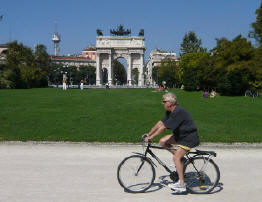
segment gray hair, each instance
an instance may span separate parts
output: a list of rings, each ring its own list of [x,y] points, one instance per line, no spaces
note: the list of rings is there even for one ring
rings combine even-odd
[[[175,105],[178,105],[178,103],[176,95],[173,93],[167,93],[163,95],[163,100],[170,102]]]

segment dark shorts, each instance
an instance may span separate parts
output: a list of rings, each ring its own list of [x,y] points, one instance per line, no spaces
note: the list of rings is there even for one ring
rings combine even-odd
[[[197,133],[191,133],[189,134],[177,136],[175,134],[175,139],[178,145],[186,146],[187,147],[192,148],[198,146],[200,143],[199,137],[198,137]]]

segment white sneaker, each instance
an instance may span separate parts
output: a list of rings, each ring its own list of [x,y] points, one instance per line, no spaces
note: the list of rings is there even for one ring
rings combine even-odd
[[[169,189],[170,188],[174,191],[181,193],[182,192],[186,192],[186,185],[182,186],[180,183],[180,179],[178,182],[171,184],[168,185]]]

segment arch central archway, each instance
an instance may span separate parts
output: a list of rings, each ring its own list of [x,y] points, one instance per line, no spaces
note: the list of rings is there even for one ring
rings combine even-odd
[[[112,84],[115,85],[126,85],[127,83],[127,63],[126,59],[122,58],[118,58],[114,60],[113,59],[112,66],[113,81]]]
[[[132,70],[137,68],[139,73],[138,76],[138,86],[144,86],[144,54],[145,50],[144,41],[144,37],[134,37],[104,36],[98,36],[96,39],[96,46],[97,50],[96,54],[96,85],[102,85],[102,72],[104,68],[107,69],[108,75],[108,84],[112,85],[113,76],[112,65],[112,61],[119,58],[124,58],[127,62],[127,84],[132,86]]]

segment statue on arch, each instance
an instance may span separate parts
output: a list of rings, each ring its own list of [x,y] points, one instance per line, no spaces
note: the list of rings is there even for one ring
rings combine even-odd
[[[120,24],[117,28],[116,30],[112,29],[110,29],[110,33],[113,35],[118,36],[125,36],[131,34],[131,29],[127,29],[125,30],[123,25]]]

